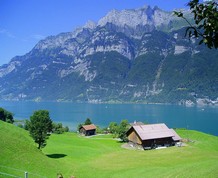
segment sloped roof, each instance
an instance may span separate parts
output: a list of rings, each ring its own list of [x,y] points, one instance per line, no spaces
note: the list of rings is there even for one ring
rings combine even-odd
[[[171,131],[174,135],[172,138],[174,141],[180,141],[181,139],[181,137],[172,129],[170,129]]]
[[[92,130],[96,129],[96,126],[94,124],[89,124],[91,125],[83,125],[82,128],[84,128],[87,132],[88,130]]]
[[[144,125],[140,125],[132,126],[132,127],[137,133],[141,139],[141,140],[145,140],[161,138],[173,137],[175,136],[174,134],[165,124],[161,123],[162,124],[154,124]]]

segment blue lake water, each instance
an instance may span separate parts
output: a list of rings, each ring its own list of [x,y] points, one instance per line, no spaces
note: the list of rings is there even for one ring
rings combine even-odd
[[[130,122],[139,121],[150,123],[163,123],[167,124],[171,128],[186,128],[201,131],[218,136],[218,107],[207,107],[209,106],[201,107],[189,107],[174,105],[163,105],[141,104],[88,104],[86,103],[82,104],[66,102],[41,102],[19,101],[0,101],[0,107],[2,107],[13,113],[14,113],[14,118],[20,120],[25,119],[29,119],[33,112],[40,109],[44,109],[49,111],[51,119],[56,122],[61,122],[65,125],[69,126],[71,130],[75,130],[78,124],[84,122],[86,118],[90,118],[93,123],[102,127],[107,127],[110,122],[119,122],[124,119],[126,119]]]

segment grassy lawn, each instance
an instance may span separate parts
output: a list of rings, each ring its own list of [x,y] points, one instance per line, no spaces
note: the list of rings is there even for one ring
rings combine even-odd
[[[27,132],[17,127],[4,123],[0,122],[0,134],[1,138],[0,143],[1,147],[0,154],[0,172],[3,172],[23,177],[23,171],[27,171],[31,173],[28,177],[40,177],[39,175],[50,178],[54,178],[58,172],[61,172],[65,178],[70,178],[73,174],[77,178],[113,178],[164,177],[217,177],[218,173],[218,137],[205,134],[197,131],[177,130],[177,132],[181,137],[190,139],[194,142],[190,142],[184,147],[173,147],[165,149],[145,151],[135,150],[128,150],[120,147],[122,144],[115,140],[109,135],[103,136],[98,136],[87,138],[79,136],[74,133],[67,133],[60,135],[53,134],[49,139],[46,147],[41,151],[39,151]]]

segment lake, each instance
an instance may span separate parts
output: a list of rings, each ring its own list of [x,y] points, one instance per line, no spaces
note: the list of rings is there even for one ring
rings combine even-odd
[[[0,101],[0,106],[6,109],[14,114],[14,118],[18,120],[27,119],[32,115],[34,111],[41,109],[49,110],[51,119],[56,122],[60,122],[67,126],[72,130],[76,130],[78,124],[84,122],[86,118],[90,118],[93,123],[101,127],[107,127],[110,122],[119,122],[124,119],[126,119],[130,122],[139,121],[149,123],[165,123],[168,127],[173,128],[185,128],[200,131],[218,136],[218,107],[208,107],[210,106],[198,107],[196,106],[190,107],[175,105],[167,105],[145,104],[93,104],[83,103],[57,102],[42,102],[20,101]]]

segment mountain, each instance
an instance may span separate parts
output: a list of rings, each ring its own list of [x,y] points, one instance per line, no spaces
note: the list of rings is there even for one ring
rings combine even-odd
[[[185,30],[185,23],[180,19],[172,15],[172,12],[166,12],[156,7],[145,6],[138,9],[124,10],[120,11],[114,10],[110,12],[96,23],[89,21],[86,25],[71,32],[65,33],[61,33],[55,36],[50,36],[40,41],[30,52],[23,56],[16,56],[7,64],[0,67],[0,99],[9,100],[48,100],[63,101],[86,102],[133,102],[162,103],[197,104],[218,104],[218,54],[217,50],[211,50],[203,46],[198,46],[198,39],[190,39],[184,38]],[[185,12],[187,18],[189,18],[189,12]]]

